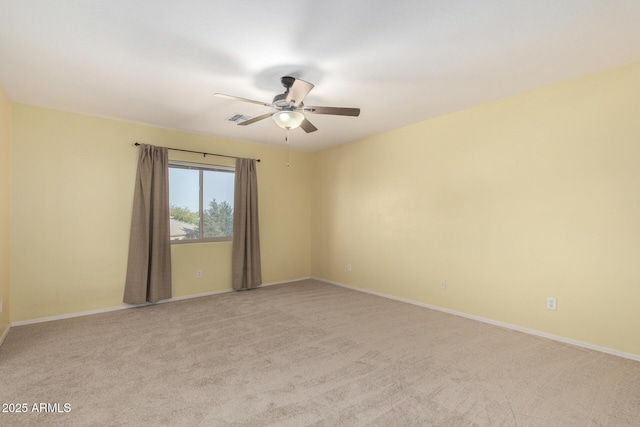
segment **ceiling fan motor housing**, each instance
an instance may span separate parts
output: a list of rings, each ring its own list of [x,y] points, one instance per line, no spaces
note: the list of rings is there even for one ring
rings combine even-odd
[[[288,91],[284,93],[277,95],[273,98],[273,106],[279,108],[287,107],[290,105],[289,104],[286,100],[287,97]]]
[[[296,78],[289,76],[283,76],[281,79],[281,83],[287,90],[288,92],[289,88],[291,88],[294,83],[296,79]]]

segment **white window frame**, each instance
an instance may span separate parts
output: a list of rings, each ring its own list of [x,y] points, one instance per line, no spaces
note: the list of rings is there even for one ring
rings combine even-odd
[[[208,171],[234,173],[235,175],[235,167],[229,166],[215,165],[169,160],[169,169],[174,168],[180,169],[199,170],[199,209],[198,213],[199,217],[199,238],[195,239],[171,239],[170,244],[184,244],[195,243],[232,241],[232,236],[216,237],[201,237],[204,229],[204,211],[203,190],[204,172]]]

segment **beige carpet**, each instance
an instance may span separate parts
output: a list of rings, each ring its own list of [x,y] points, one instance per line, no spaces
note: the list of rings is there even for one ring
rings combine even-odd
[[[0,403],[27,403],[28,413],[0,413],[0,425],[66,425],[349,426],[613,426],[640,425],[640,363],[539,338],[435,311],[313,281],[307,281],[253,290],[13,328],[0,348]],[[33,403],[57,403],[61,413],[32,413]],[[64,403],[70,404],[70,412],[64,413]]]

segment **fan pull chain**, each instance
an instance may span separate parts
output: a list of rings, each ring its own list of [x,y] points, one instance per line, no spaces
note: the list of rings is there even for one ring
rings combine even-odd
[[[290,129],[288,128],[287,127],[287,132],[285,138],[285,139],[287,146],[287,167],[291,166],[290,165],[289,158],[289,133]]]

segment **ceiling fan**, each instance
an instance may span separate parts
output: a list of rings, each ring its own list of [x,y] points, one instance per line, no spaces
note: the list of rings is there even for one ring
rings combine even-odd
[[[281,78],[281,83],[285,88],[285,92],[274,97],[272,103],[267,103],[253,100],[219,93],[215,93],[214,96],[256,104],[274,108],[278,111],[264,114],[239,123],[237,125],[244,126],[249,125],[264,119],[268,117],[272,117],[276,124],[282,128],[289,130],[300,127],[307,133],[313,132],[318,129],[304,116],[303,112],[317,114],[351,116],[357,117],[361,113],[359,108],[330,107],[322,106],[305,106],[303,103],[305,96],[313,89],[314,85],[308,82],[289,76],[285,76]]]

